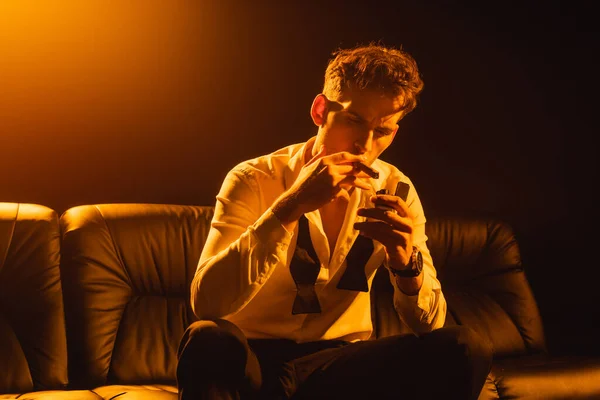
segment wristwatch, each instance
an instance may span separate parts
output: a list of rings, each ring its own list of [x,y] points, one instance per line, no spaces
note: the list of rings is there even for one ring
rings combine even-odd
[[[409,263],[407,264],[407,268],[400,270],[392,268],[389,268],[393,275],[396,276],[410,278],[419,276],[423,269],[423,261],[421,253],[416,246],[413,246],[413,249]]]

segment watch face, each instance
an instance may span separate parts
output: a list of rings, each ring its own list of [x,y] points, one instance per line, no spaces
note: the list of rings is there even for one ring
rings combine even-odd
[[[412,270],[415,272],[415,276],[418,276],[421,272],[423,268],[423,261],[422,254],[415,246],[413,253],[412,262],[413,260],[413,266]]]
[[[416,247],[413,247],[413,251],[411,255],[411,262],[410,260],[411,267],[407,269],[403,270],[397,270],[391,269],[392,273],[396,276],[405,277],[415,277],[419,275],[422,271],[423,267],[423,263],[422,254]]]
[[[423,266],[423,261],[422,254],[421,252],[417,250],[416,260],[417,268],[419,271],[422,270]]]

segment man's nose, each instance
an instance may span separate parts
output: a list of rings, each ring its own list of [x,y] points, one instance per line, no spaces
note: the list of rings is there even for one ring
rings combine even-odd
[[[356,148],[359,152],[359,154],[367,153],[367,152],[371,151],[373,143],[373,132],[374,131],[370,130],[368,131],[363,134],[358,138],[357,139],[354,144]]]

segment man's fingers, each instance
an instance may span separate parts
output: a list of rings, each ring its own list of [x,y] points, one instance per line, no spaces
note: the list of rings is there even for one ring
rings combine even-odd
[[[412,233],[412,227],[411,220],[406,217],[402,217],[394,211],[390,210],[385,210],[378,208],[361,208],[357,210],[357,215],[367,218],[384,222],[390,225],[395,229],[404,232],[408,233]]]
[[[358,222],[354,224],[354,228],[359,231],[363,235],[380,242],[385,246],[392,246],[399,245],[404,246],[408,242],[407,233],[396,230],[387,223],[381,222],[366,221],[364,222]]]
[[[358,178],[354,180],[353,184],[354,186],[364,190],[367,191],[373,190],[372,189],[372,187],[366,182],[364,180],[357,177]]]
[[[405,201],[403,201],[400,197],[391,195],[383,195],[379,194],[381,195],[372,196],[371,199],[372,202],[375,206],[382,205],[390,207],[397,211],[400,216],[407,217],[412,217],[412,214]]]
[[[344,188],[357,187],[368,191],[372,189],[370,185],[362,179],[355,175],[346,175],[338,184],[338,186]]]

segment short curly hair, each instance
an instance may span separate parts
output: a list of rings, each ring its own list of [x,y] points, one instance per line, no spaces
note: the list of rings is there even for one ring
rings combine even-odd
[[[420,76],[416,62],[411,55],[400,49],[385,46],[380,44],[371,43],[367,45],[360,45],[351,49],[339,49],[333,53],[326,69],[323,94],[331,100],[337,100],[350,85],[359,89],[379,90],[386,94],[393,96],[401,95],[404,100],[402,109],[404,116],[416,108],[418,97],[423,88],[424,84]]]

